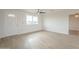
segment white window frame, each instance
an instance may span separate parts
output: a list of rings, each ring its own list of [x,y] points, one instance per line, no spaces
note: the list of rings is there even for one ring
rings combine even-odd
[[[26,15],[26,24],[29,25],[34,25],[38,24],[38,16],[28,15]],[[30,16],[32,17],[32,20],[28,22],[28,21],[27,17]],[[36,23],[34,23],[35,21],[34,22],[34,17],[37,17],[37,19]]]

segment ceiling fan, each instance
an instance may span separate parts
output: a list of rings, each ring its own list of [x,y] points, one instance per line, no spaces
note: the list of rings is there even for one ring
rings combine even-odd
[[[37,13],[38,15],[41,14],[45,14],[46,13],[45,10],[41,9],[37,9]]]

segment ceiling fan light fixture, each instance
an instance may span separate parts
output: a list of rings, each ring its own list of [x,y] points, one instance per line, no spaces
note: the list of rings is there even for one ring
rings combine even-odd
[[[73,15],[76,17],[74,18],[78,18],[79,16],[78,12],[77,14]]]
[[[79,15],[75,15],[76,19],[77,17],[78,19]]]

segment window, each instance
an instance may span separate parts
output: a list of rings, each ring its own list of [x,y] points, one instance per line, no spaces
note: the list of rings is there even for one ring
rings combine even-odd
[[[38,24],[38,17],[36,16],[26,16],[26,23],[31,25],[32,24]]]
[[[32,16],[26,16],[26,23],[28,24],[32,24]]]
[[[38,17],[34,16],[33,17],[33,24],[38,24]]]

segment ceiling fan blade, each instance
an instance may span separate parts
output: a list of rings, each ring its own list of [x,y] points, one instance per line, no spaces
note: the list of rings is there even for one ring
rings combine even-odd
[[[47,12],[40,12],[41,14],[45,14]]]

